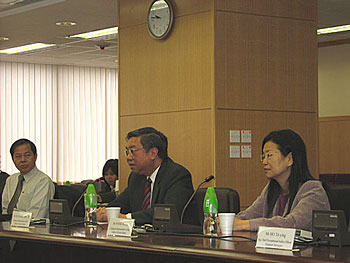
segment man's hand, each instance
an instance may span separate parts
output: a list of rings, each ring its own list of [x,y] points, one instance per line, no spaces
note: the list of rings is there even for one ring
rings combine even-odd
[[[97,209],[97,221],[100,222],[106,222],[108,218],[107,219],[107,215],[106,208],[105,207],[101,207]]]
[[[105,207],[101,207],[97,209],[97,221],[100,222],[106,222],[108,221],[107,212]],[[120,213],[119,218],[127,218],[126,215]]]

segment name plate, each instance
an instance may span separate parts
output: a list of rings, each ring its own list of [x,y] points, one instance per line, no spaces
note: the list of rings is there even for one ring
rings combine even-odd
[[[132,233],[132,230],[134,225],[135,219],[111,218],[108,224],[107,235],[108,236],[126,236],[131,237]]]
[[[291,250],[293,249],[294,239],[296,231],[296,229],[286,228],[270,227],[266,227],[261,226],[259,229],[257,237],[256,247],[259,248],[269,248],[280,249]]]
[[[27,228],[29,227],[32,215],[32,213],[30,212],[17,211],[13,211],[11,222],[11,227],[23,227]]]

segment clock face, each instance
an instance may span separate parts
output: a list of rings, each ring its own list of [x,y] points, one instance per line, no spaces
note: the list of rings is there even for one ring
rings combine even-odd
[[[171,5],[165,0],[157,0],[152,3],[152,4],[149,9],[148,14],[148,29],[152,36],[153,37],[157,39],[161,39],[165,37],[169,32],[171,28],[173,20],[173,11]]]

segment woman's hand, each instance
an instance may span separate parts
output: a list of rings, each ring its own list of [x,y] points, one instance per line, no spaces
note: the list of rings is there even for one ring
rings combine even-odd
[[[234,221],[234,225],[233,230],[235,231],[246,230],[250,230],[250,221],[248,220],[242,220],[235,217]]]

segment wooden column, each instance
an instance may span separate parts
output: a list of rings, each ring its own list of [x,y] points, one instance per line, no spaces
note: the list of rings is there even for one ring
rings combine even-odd
[[[232,187],[240,192],[242,205],[247,206],[254,200],[266,183],[259,159],[262,138],[272,129],[293,128],[305,139],[311,169],[315,176],[318,171],[317,148],[317,82],[316,1],[262,0],[172,0],[175,11],[174,29],[166,40],[154,40],[148,34],[146,22],[148,8],[153,0],[120,0],[119,51],[119,69],[120,157],[121,188],[125,187],[129,170],[122,153],[127,132],[143,126],[153,126],[165,133],[169,140],[169,155],[191,171],[195,186],[210,174],[216,175],[216,181],[211,185]],[[229,129],[252,130],[252,159],[229,159]]]
[[[223,186],[227,185],[239,190],[243,206],[249,205],[256,197],[267,182],[262,170],[259,158],[263,138],[272,130],[290,128],[299,133],[303,138],[307,146],[310,168],[314,176],[318,177],[318,152],[317,105],[317,53],[316,30],[316,1],[284,1],[276,0],[238,1],[223,0],[215,2],[215,25],[214,29],[215,41],[215,132],[215,171],[217,175],[216,186]],[[230,159],[228,153],[229,145],[235,145],[229,143],[229,130],[252,130],[252,143],[238,144],[237,145],[252,145],[252,159]]]

